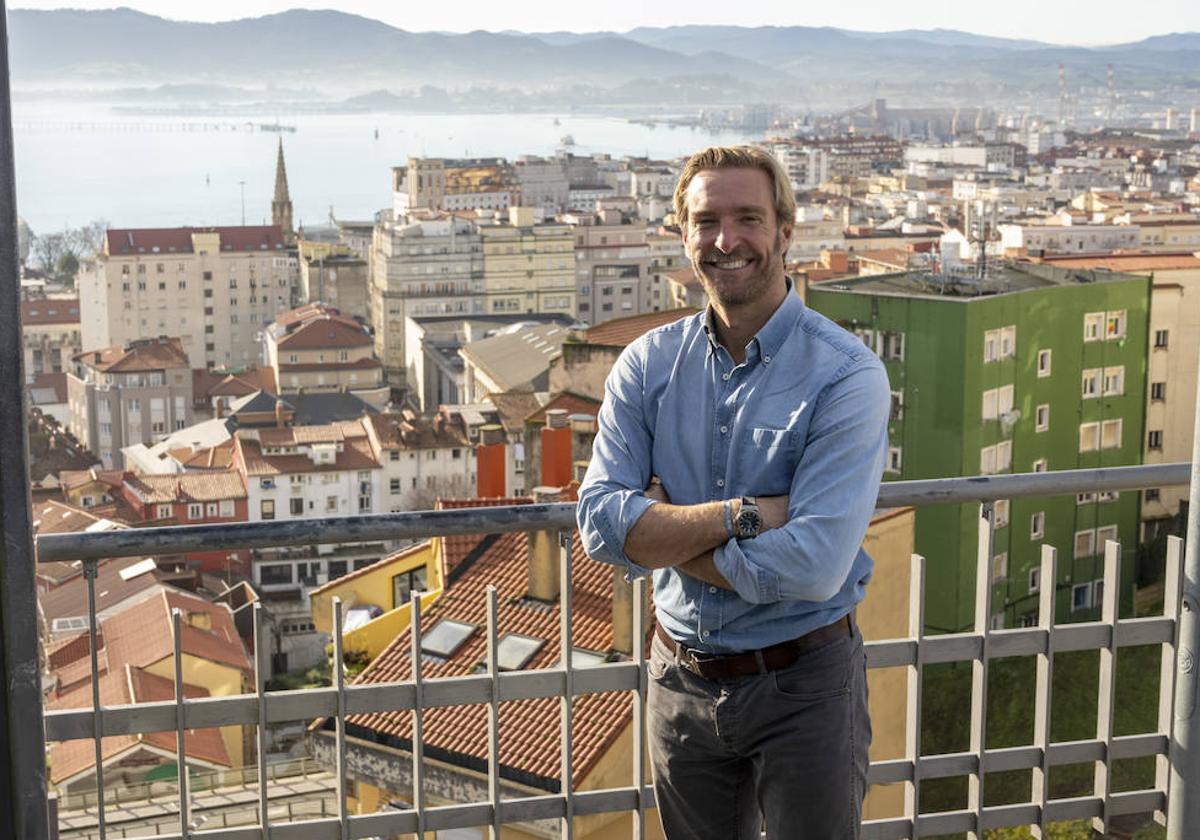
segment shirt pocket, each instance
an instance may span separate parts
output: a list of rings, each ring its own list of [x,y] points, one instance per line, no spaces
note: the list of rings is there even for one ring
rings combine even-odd
[[[800,433],[795,430],[753,427],[743,448],[743,468],[745,475],[746,492],[755,495],[785,495],[789,492],[794,472],[800,456]]]

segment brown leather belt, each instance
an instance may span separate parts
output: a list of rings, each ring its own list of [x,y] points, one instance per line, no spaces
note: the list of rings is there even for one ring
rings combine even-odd
[[[656,634],[673,652],[681,665],[699,676],[709,679],[724,679],[765,673],[790,666],[799,656],[838,639],[852,634],[852,618],[848,615],[828,625],[816,629],[798,638],[764,648],[759,650],[727,655],[711,654],[685,647],[670,637],[661,624],[656,624]]]

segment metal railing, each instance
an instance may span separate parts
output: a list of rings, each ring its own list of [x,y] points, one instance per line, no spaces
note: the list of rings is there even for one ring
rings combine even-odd
[[[1169,790],[1184,791],[1172,728],[1178,656],[1185,677],[1190,659],[1178,641],[1184,553],[1181,539],[1168,540],[1164,616],[1118,619],[1121,547],[1112,541],[1105,545],[1101,620],[1060,625],[1054,621],[1054,586],[1042,585],[1036,627],[991,630],[992,500],[1186,484],[1191,470],[1187,463],[891,483],[880,486],[879,507],[980,502],[974,626],[969,632],[924,636],[925,559],[914,555],[910,584],[908,637],[866,643],[868,668],[907,668],[906,748],[904,758],[871,763],[870,784],[906,784],[906,815],[865,822],[863,837],[882,839],[966,832],[977,838],[988,828],[1027,825],[1042,831],[1049,822],[1089,818],[1101,830],[1117,815],[1154,812],[1165,822]],[[177,766],[185,767],[184,730],[237,725],[256,727],[260,757],[266,754],[268,728],[275,723],[325,717],[333,720],[337,816],[280,824],[270,822],[266,762],[258,761],[259,825],[204,831],[204,838],[326,838],[336,840],[486,825],[495,838],[503,824],[557,820],[562,837],[573,837],[576,816],[631,811],[635,837],[641,837],[655,797],[644,770],[646,669],[644,648],[636,643],[632,659],[578,670],[565,655],[557,668],[501,673],[497,661],[496,590],[486,593],[486,672],[436,680],[421,676],[421,601],[412,600],[412,680],[348,685],[342,661],[341,602],[335,599],[333,686],[324,688],[267,693],[262,606],[255,604],[255,694],[102,707],[94,690],[94,709],[55,710],[44,715],[47,740],[93,739],[101,768],[100,737],[143,732],[177,732]],[[39,537],[39,562],[79,559],[93,571],[98,558],[337,541],[551,530],[568,537],[574,526],[574,505],[562,503],[404,513],[293,522],[279,521],[216,527],[205,525]],[[347,806],[347,715],[406,710],[412,718],[411,808],[352,815]],[[488,706],[487,799],[479,802],[432,806],[427,804],[421,723],[427,709],[474,704]],[[500,785],[499,703],[538,698],[560,699],[560,792],[518,797]],[[633,748],[630,786],[598,790],[573,790],[572,699],[592,692],[629,692]],[[965,753],[921,754],[921,698],[924,665],[971,662],[970,747]],[[1037,657],[1034,741],[1024,747],[986,748],[988,670],[992,660],[1017,656]],[[1086,650],[1100,651],[1096,738],[1052,743],[1050,689],[1056,653]],[[1154,644],[1163,647],[1157,732],[1126,736],[1113,735],[1115,663],[1122,647]],[[968,808],[919,814],[920,789],[924,780],[967,776]],[[1051,800],[1046,780],[1051,766],[1094,762],[1092,795]],[[1013,770],[1032,770],[1031,799],[1017,804],[985,805],[986,774]],[[1150,755],[1157,758],[1154,788],[1125,792],[1112,791],[1112,762]],[[560,540],[560,649],[571,650],[571,554],[568,540]],[[168,837],[190,837],[188,775],[179,773],[179,832]],[[1042,547],[1041,581],[1057,580],[1055,548]],[[181,699],[180,618],[175,615],[176,696]],[[1172,818],[1172,837],[1190,836],[1186,817]],[[647,637],[642,610],[633,610],[635,640]],[[643,581],[634,583],[634,604],[642,601]],[[104,801],[103,774],[97,771],[98,799]],[[94,577],[88,574],[89,600],[94,598]],[[102,808],[98,836],[105,836]]]

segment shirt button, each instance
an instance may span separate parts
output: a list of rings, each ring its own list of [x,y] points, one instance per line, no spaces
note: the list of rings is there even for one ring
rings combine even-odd
[[[731,378],[731,374],[729,373],[725,373],[721,376],[723,380],[727,381]]]
[[[771,357],[772,356],[768,355],[764,357],[764,363],[768,363],[768,365],[771,361]]]
[[[715,586],[710,586],[709,588],[709,592],[715,594],[717,591],[717,587]]]
[[[718,487],[724,487],[725,483],[723,479],[718,479],[716,483]]]
[[[701,636],[704,638],[708,638],[710,634],[709,631],[705,630],[707,631],[702,631]]]
[[[720,427],[720,433],[725,435],[728,431],[728,427],[724,425]]]

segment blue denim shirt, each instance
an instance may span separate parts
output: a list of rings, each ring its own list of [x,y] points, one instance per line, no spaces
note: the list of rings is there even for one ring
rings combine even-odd
[[[608,376],[590,466],[580,489],[577,518],[584,548],[593,559],[625,567],[631,577],[649,573],[623,553],[627,535],[653,501],[642,494],[652,475],[659,475],[673,504],[688,505],[744,496],[789,495],[789,523],[750,539],[732,538],[714,551],[715,565],[736,591],[712,586],[672,568],[654,570],[653,584],[657,618],[671,636],[687,645],[717,654],[756,649],[795,637],[841,618],[861,601],[874,564],[860,546],[875,506],[887,448],[890,389],[884,365],[860,340],[804,305],[789,288],[787,298],[747,346],[745,362],[738,365],[718,342],[707,311],[648,332],[625,349]]]

